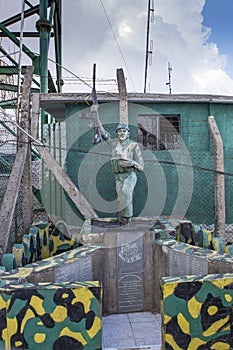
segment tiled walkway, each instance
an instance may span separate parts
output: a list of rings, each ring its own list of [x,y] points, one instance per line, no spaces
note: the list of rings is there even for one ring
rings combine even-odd
[[[161,350],[161,318],[160,314],[156,314],[149,312],[141,312],[137,313],[122,314],[112,315],[103,317],[103,349],[106,350],[124,349],[125,350],[137,349],[152,350]]]

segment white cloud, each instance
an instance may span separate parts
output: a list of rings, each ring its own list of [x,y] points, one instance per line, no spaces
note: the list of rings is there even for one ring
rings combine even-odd
[[[233,82],[231,78],[221,69],[206,69],[206,70],[193,72],[193,76],[194,80],[199,88],[201,92],[205,93],[214,94],[222,94],[223,92],[228,95],[232,95],[233,89]]]
[[[154,12],[155,21],[150,26],[150,38],[153,42],[153,49],[152,64],[148,68],[148,87],[146,91],[168,93],[168,88],[166,84],[168,80],[168,61],[172,67],[172,93],[213,93],[230,94],[232,89],[232,81],[225,71],[227,57],[220,54],[216,43],[209,43],[208,39],[212,30],[203,26],[203,20],[202,11],[206,0],[156,0]],[[80,21],[79,16],[81,8],[82,28],[79,23],[78,40],[76,47],[71,41],[72,36],[78,36],[72,27],[72,20],[69,21],[69,39],[64,45],[65,49],[64,53],[66,65],[71,65],[78,75],[91,75],[91,67],[93,62],[97,62],[98,77],[115,78],[116,68],[123,67],[127,81],[127,90],[142,92],[144,87],[145,51],[147,15],[147,1],[135,0],[101,0],[108,15],[107,19],[99,1],[89,0],[82,0],[76,3],[76,13],[75,26]],[[89,19],[87,27],[85,20],[85,12]],[[68,28],[64,27],[65,36]],[[68,3],[74,2],[71,0],[67,0]],[[69,4],[66,11],[68,15]],[[66,51],[70,54],[65,56]],[[76,63],[73,61],[76,56]]]
[[[63,65],[80,77],[91,77],[93,63],[97,62],[97,78],[116,78],[116,69],[122,67],[125,73],[128,91],[135,91],[142,92],[144,87],[145,52],[146,40],[147,10],[148,0],[64,0],[63,5]],[[217,43],[209,43],[211,28],[203,27],[203,20],[202,11],[206,0],[156,0],[154,12],[155,22],[150,24],[150,39],[154,42],[153,49],[152,64],[148,68],[148,83],[150,87],[146,91],[161,93],[167,93],[169,89],[166,85],[168,78],[168,61],[172,67],[172,93],[206,93],[233,94],[233,81],[226,72],[227,56],[221,54],[218,49]],[[15,0],[8,0],[6,6],[3,0],[1,9],[2,19],[16,13]],[[72,85],[66,84],[63,90],[77,92],[83,89],[83,85]],[[64,70],[64,76],[69,75]],[[104,86],[100,89],[108,88]]]
[[[129,24],[128,25],[126,21],[123,21],[120,26],[119,29],[119,33],[121,38],[122,36],[124,40],[125,37],[126,39],[130,38],[130,36],[133,32]]]
[[[166,91],[165,84],[168,78],[167,62],[171,62],[172,68],[172,92],[177,93],[214,93],[229,94],[233,92],[232,86],[233,82],[225,71],[227,61],[227,57],[219,53],[216,43],[209,43],[208,40],[210,33],[210,29],[203,26],[202,10],[205,3],[205,0],[157,0],[157,15],[153,30],[154,41],[155,43],[154,62],[152,67],[150,67],[149,78],[151,87],[151,91]]]

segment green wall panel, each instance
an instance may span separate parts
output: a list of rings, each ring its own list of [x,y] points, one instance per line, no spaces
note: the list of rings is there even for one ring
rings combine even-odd
[[[139,104],[129,103],[129,122],[131,130],[131,139],[137,140],[137,125],[138,115],[159,113],[164,114],[180,114],[180,134],[183,141],[182,150],[166,151],[150,151],[149,155],[143,152],[145,163],[144,174],[138,174],[138,181],[134,196],[134,215],[151,215],[154,207],[154,215],[172,215],[177,198],[181,191],[186,202],[185,207],[180,211],[183,216],[184,208],[186,217],[196,223],[214,223],[214,160],[213,145],[208,126],[208,115],[214,115],[222,135],[224,146],[225,166],[226,172],[233,173],[232,144],[231,137],[233,129],[233,105],[221,104],[173,102]],[[79,112],[90,113],[90,108],[84,104],[79,106],[67,106],[66,130],[68,150],[66,164],[68,174],[80,189],[101,217],[117,216],[116,197],[114,179],[109,163],[111,153],[109,147],[104,143],[94,147],[92,143],[93,131],[90,118],[83,118]],[[114,136],[115,134],[114,128],[118,121],[119,111],[119,103],[102,103],[99,109],[100,118],[105,128]],[[226,190],[226,203],[227,223],[233,223],[232,200],[232,177],[229,173],[225,178]],[[149,199],[148,190],[153,192],[154,201],[147,205]],[[190,186],[194,187],[190,196]],[[187,199],[185,193],[189,196],[190,205]],[[192,164],[187,160],[187,154]],[[175,214],[179,214],[178,209]]]

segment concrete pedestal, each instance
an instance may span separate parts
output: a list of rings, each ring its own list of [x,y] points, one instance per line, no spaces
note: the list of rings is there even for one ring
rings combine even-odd
[[[154,240],[154,231],[150,230],[155,221],[153,219],[141,218],[133,218],[131,225],[120,226],[113,219],[93,220],[90,225],[88,223],[82,234],[83,240],[85,243],[101,245],[103,259],[100,268],[102,273],[101,277],[96,269],[95,279],[100,279],[102,276],[103,290],[103,310],[104,314],[122,313],[141,311],[154,311],[154,274],[153,270],[154,264],[153,248]]]

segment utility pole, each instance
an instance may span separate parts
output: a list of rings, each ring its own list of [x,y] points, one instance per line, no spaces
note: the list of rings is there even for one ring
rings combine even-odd
[[[146,93],[147,78],[148,64],[148,58],[152,56],[153,42],[151,39],[150,44],[150,48],[149,50],[149,45],[150,27],[150,20],[153,24],[154,20],[154,7],[152,2],[152,7],[151,4],[151,0],[148,0],[148,11],[147,22],[147,26],[146,45],[146,53],[145,64],[145,68],[144,87],[144,93]]]
[[[172,92],[171,87],[171,74],[172,68],[170,62],[168,62],[168,82],[165,84],[169,86],[169,94],[173,93]]]

